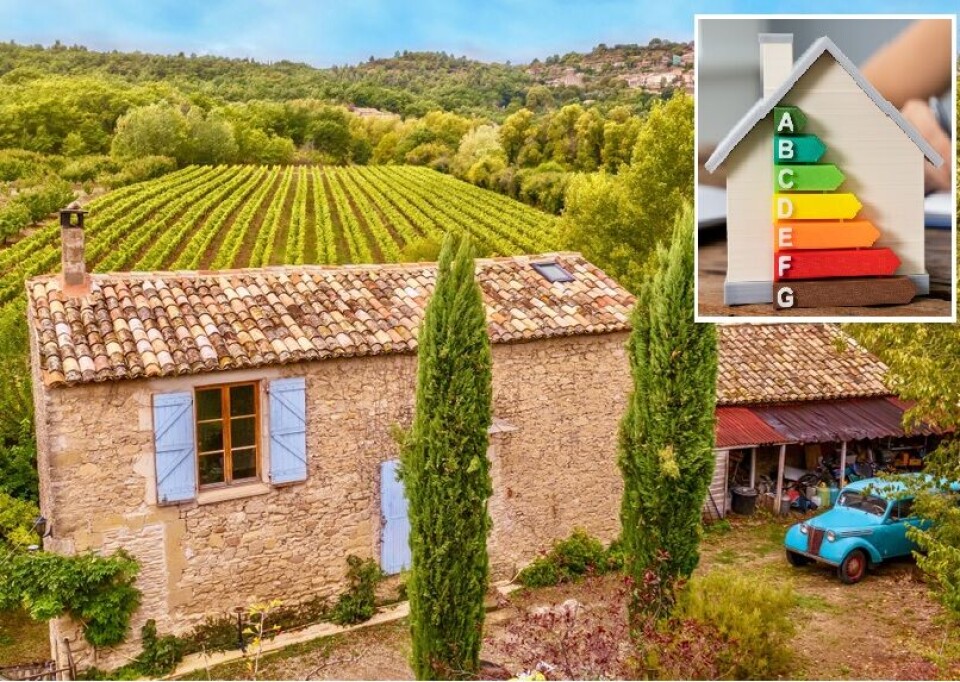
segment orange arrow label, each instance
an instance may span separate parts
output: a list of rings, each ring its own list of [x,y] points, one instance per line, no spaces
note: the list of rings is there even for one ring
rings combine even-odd
[[[872,246],[881,234],[871,222],[864,220],[842,221],[813,221],[798,222],[777,222],[774,229],[777,249],[823,249],[864,248]]]

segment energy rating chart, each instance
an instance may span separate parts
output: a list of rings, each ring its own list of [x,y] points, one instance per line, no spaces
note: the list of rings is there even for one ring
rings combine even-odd
[[[863,206],[854,193],[839,191],[846,179],[842,170],[832,163],[819,163],[829,148],[818,136],[804,131],[808,122],[807,116],[796,106],[775,106],[774,114],[773,156],[774,168],[774,189],[772,207],[774,230],[774,305],[778,308],[896,304],[908,303],[916,293],[910,278],[893,276],[901,262],[893,250],[874,246],[882,234],[881,228],[868,221],[857,217]]]

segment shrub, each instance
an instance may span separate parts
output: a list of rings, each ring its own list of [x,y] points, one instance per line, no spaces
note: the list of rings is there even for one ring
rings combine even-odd
[[[618,567],[618,562],[622,565],[619,542],[611,546],[611,550],[617,549],[615,555],[610,555],[600,542],[581,529],[576,529],[569,538],[555,542],[550,551],[535,560],[520,572],[517,578],[518,582],[529,587],[543,587],[577,580],[587,574],[601,574]]]
[[[361,559],[353,554],[347,557],[349,567],[347,575],[349,582],[349,587],[347,592],[341,595],[331,614],[331,620],[340,625],[356,624],[370,619],[376,611],[375,600],[375,594],[377,583],[383,578],[383,574],[378,564],[372,559]]]
[[[121,166],[111,157],[104,155],[92,155],[75,159],[67,163],[59,173],[62,178],[71,182],[84,182],[92,180],[103,174],[117,172]]]
[[[31,221],[36,222],[70,203],[75,196],[69,183],[61,179],[51,175],[20,190],[13,202],[26,208],[29,212]]]
[[[678,615],[715,627],[727,644],[723,655],[730,668],[729,675],[734,679],[774,679],[787,672],[792,657],[788,642],[795,629],[789,613],[797,601],[791,584],[767,585],[730,571],[715,571],[704,576],[693,578],[679,594]]]
[[[150,618],[141,630],[142,644],[142,652],[135,658],[134,665],[141,675],[150,678],[157,679],[173,671],[184,656],[185,645],[174,635],[157,636],[156,622]]]
[[[159,177],[177,169],[177,161],[173,157],[152,155],[126,161],[119,172],[101,177],[103,182],[113,188],[136,183]]]
[[[30,224],[31,220],[31,214],[29,208],[22,204],[16,202],[12,202],[0,210],[0,238],[4,243],[9,238],[17,235],[22,230]]]
[[[39,515],[39,508],[32,502],[17,499],[4,492],[0,492],[0,552],[5,544],[8,549],[24,549],[28,546],[39,543],[39,538],[33,528],[34,521]]]

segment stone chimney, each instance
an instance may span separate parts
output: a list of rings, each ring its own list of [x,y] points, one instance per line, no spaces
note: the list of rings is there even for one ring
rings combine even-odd
[[[78,202],[74,202],[59,212],[61,231],[62,259],[61,280],[63,291],[66,296],[83,296],[90,293],[90,281],[86,271],[85,260],[84,235],[84,218],[87,211],[82,208]]]
[[[762,67],[762,75],[763,97],[767,96],[779,87],[786,79],[793,67],[793,35],[782,33],[760,33],[759,38]]]

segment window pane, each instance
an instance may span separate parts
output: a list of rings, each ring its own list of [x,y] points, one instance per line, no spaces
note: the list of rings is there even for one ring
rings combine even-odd
[[[247,448],[239,450],[232,449],[232,463],[233,469],[232,476],[234,480],[248,478],[256,477],[256,452],[255,448]]]
[[[255,445],[255,417],[246,417],[244,418],[236,418],[231,420],[231,448],[233,449]]]
[[[199,459],[199,475],[200,485],[206,485],[218,483],[222,483],[225,481],[224,472],[224,457],[223,452],[206,455],[201,455]]]
[[[254,386],[250,385],[230,387],[230,412],[231,416],[246,415],[250,415],[254,414]]]
[[[198,451],[201,452],[224,450],[223,439],[223,424],[220,420],[216,422],[202,423],[198,424]]]
[[[198,420],[216,419],[221,417],[221,388],[205,389],[196,391],[197,407],[197,416]]]

